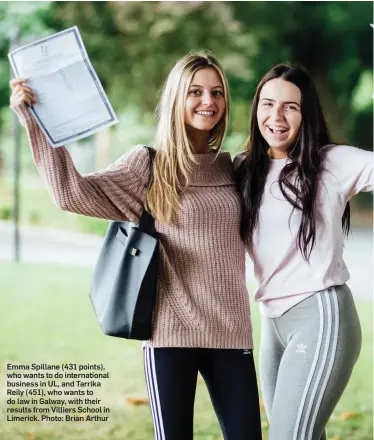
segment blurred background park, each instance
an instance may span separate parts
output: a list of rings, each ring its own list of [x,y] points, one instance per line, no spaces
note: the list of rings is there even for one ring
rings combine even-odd
[[[19,167],[14,145],[18,129],[9,106],[10,69],[7,54],[10,50],[74,25],[78,26],[92,63],[119,118],[118,125],[68,147],[78,168],[83,174],[103,168],[137,144],[151,142],[154,131],[153,114],[163,82],[176,60],[191,50],[208,49],[221,61],[229,79],[232,102],[231,125],[223,147],[233,155],[241,150],[248,133],[251,103],[258,81],[274,64],[285,61],[296,62],[305,66],[316,83],[332,135],[337,142],[371,150],[373,143],[373,28],[373,6],[371,2],[349,1],[303,2],[202,2],[0,2],[0,260],[0,307],[5,318],[0,321],[0,359],[1,389],[5,390],[6,362],[103,362],[112,375],[98,394],[111,409],[111,417],[108,423],[22,423],[6,422],[5,392],[1,394],[0,440],[34,439],[49,440],[66,439],[149,440],[153,431],[142,369],[142,356],[139,344],[105,337],[101,334],[88,299],[91,271],[107,222],[59,211],[53,204],[34,167],[24,131],[20,131]],[[373,194],[360,194],[351,202],[353,232],[346,245],[346,260],[352,276],[351,287],[356,298],[364,335],[363,349],[351,381],[328,426],[329,440],[372,440],[373,373],[372,314],[372,252]],[[205,440],[222,439],[204,384],[199,381],[196,401],[195,438]],[[19,175],[20,264],[13,264],[15,173]],[[257,306],[253,304],[256,348],[259,341],[259,321]],[[248,280],[251,296],[254,286],[249,265]],[[268,422],[262,411],[265,440]]]

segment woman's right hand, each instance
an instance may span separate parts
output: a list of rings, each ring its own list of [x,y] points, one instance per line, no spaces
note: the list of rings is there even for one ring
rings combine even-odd
[[[36,99],[35,94],[32,88],[24,84],[28,80],[23,78],[18,78],[10,81],[10,85],[12,92],[10,99],[10,107],[16,107],[24,103],[29,106],[33,105],[33,104],[37,103]]]

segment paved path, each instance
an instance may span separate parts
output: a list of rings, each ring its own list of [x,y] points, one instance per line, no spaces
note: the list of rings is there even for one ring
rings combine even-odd
[[[55,230],[31,226],[22,226],[21,231],[21,260],[28,262],[47,262],[90,267],[95,263],[102,240],[102,238],[95,235],[74,233],[69,231]],[[351,274],[351,278],[348,284],[356,298],[373,299],[373,229],[355,229],[346,242],[344,257]],[[13,256],[13,227],[10,222],[0,222],[0,260],[11,260]],[[247,279],[254,283],[251,261],[247,261]]]
[[[55,230],[46,228],[31,226],[22,226],[20,230],[21,253],[21,260],[27,262],[41,262],[58,263],[72,265],[86,266],[90,267],[95,263],[102,240],[102,238],[91,234],[84,234],[61,230]],[[13,238],[14,232],[13,225],[9,222],[0,222],[0,260],[8,260],[13,259]]]

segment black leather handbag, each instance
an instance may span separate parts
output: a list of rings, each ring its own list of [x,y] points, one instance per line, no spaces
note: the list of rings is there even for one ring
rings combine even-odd
[[[104,333],[107,335],[129,339],[146,340],[151,339],[152,327],[152,317],[156,294],[157,284],[158,243],[155,227],[155,221],[151,214],[144,208],[139,225],[117,221],[110,222],[94,271],[90,294],[90,298],[98,320]],[[153,179],[153,161],[155,153],[154,149],[148,147],[150,169],[149,188]]]

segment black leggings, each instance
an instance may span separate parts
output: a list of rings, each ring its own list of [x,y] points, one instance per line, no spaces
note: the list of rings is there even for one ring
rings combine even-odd
[[[217,416],[224,436],[224,440],[261,440],[261,426],[258,391],[252,350],[188,348],[158,348],[144,347],[144,362],[148,393],[150,400],[156,440],[193,440],[193,411],[198,371],[205,381]]]

